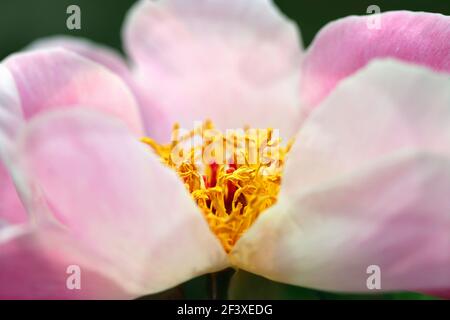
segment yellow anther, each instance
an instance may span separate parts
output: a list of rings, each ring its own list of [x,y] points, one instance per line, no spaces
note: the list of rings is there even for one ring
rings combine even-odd
[[[273,205],[276,201],[280,188],[282,168],[293,141],[289,142],[286,146],[281,146],[281,138],[275,138],[273,129],[257,130],[246,127],[242,130],[227,131],[225,134],[215,128],[212,122],[208,120],[199,127],[180,137],[180,126],[175,123],[172,133],[172,140],[170,144],[162,145],[147,137],[141,139],[142,143],[148,144],[160,158],[162,162],[176,171],[189,191],[192,197],[203,213],[211,229],[221,242],[226,252],[230,252],[237,241],[253,223],[263,211]],[[209,160],[203,155],[213,146],[220,147],[209,154],[214,158]],[[262,151],[269,147],[277,150]],[[200,138],[201,143],[196,143],[196,138]]]

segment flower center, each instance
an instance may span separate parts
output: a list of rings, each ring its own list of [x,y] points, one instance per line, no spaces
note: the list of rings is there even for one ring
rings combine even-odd
[[[248,129],[228,130],[224,133],[216,129],[209,120],[200,124],[190,131],[182,133],[178,124],[173,127],[171,144],[159,144],[150,138],[145,137],[140,140],[149,145],[161,159],[163,163],[177,172],[194,200],[202,211],[211,229],[220,240],[226,252],[229,253],[237,241],[265,209],[271,207],[276,201],[280,187],[282,172],[285,160],[293,141],[289,142],[286,146],[281,146],[281,140],[273,129]]]

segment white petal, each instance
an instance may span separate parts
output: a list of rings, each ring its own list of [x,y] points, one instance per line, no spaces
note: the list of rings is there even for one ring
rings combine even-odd
[[[321,106],[308,118],[299,134],[286,166],[279,203],[262,216],[236,246],[233,261],[244,268],[280,281],[332,290],[365,291],[366,268],[372,264],[381,265],[384,276],[383,290],[445,289],[449,282],[449,199],[447,195],[450,187],[448,162],[450,139],[450,94],[449,77],[424,68],[391,61],[372,62],[366,69],[342,82]],[[420,272],[427,272],[427,276],[419,276]]]
[[[18,163],[31,180],[39,185],[43,197],[56,218],[79,243],[88,248],[107,265],[113,267],[108,276],[124,286],[129,293],[146,294],[164,290],[198,275],[226,267],[225,253],[218,240],[210,230],[201,213],[189,196],[183,184],[173,171],[164,167],[146,146],[135,138],[124,125],[114,119],[82,109],[75,109],[49,113],[33,120],[22,138],[19,151],[22,160]]]
[[[425,68],[391,60],[380,60],[371,63],[360,72],[342,82],[335,90],[307,119],[296,138],[296,142],[290,154],[285,173],[284,188],[295,190],[304,189],[338,177],[351,172],[398,151],[412,149],[426,150],[450,155],[450,75],[437,73]]]
[[[24,123],[21,107],[20,97],[13,78],[10,72],[2,65],[0,65],[0,219],[12,223],[19,223],[25,221],[27,217],[26,212],[19,198],[7,167],[9,167],[11,162],[15,136],[20,130]]]
[[[103,66],[70,51],[59,48],[50,48],[41,50],[35,50],[14,54],[7,58],[3,63],[12,74],[21,99],[21,106],[24,117],[28,120],[39,113],[55,109],[75,107],[80,106],[91,107],[102,112],[113,115],[127,123],[130,129],[138,135],[142,135],[142,123],[138,107],[134,98],[129,89],[118,76]]]
[[[116,283],[104,275],[108,272],[104,272],[112,266],[105,266],[86,250],[81,250],[78,242],[63,234],[55,228],[48,226],[37,229],[30,226],[0,227],[0,299],[123,299],[136,297],[131,293],[126,291]]]
[[[11,141],[23,124],[23,114],[21,108],[20,96],[13,77],[7,68],[2,64],[0,64],[0,159],[6,160],[6,151],[4,150],[11,148]]]
[[[202,121],[210,117],[221,129],[233,129],[248,125],[261,128],[272,127],[281,130],[281,135],[291,137],[297,128],[296,119],[299,114],[299,81],[301,50],[295,25],[284,17],[270,0],[243,1],[239,0],[175,0],[147,1],[143,0],[129,14],[124,32],[126,48],[138,67],[138,77],[143,91],[148,94],[149,103],[152,107],[147,116],[160,121],[146,121],[152,125],[156,135],[170,137],[169,130],[173,122],[180,122],[183,128],[192,128],[195,121]]]
[[[443,290],[450,286],[450,189],[450,158],[418,153],[408,153],[385,161],[372,168],[294,197],[281,196],[277,205],[264,214],[238,242],[233,253],[234,263],[244,269],[277,281],[325,290],[358,292],[370,290],[366,282],[372,274],[370,266],[380,267],[381,290],[405,290],[409,291],[432,290]]]

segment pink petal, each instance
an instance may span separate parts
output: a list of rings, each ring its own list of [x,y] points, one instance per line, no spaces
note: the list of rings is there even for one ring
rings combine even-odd
[[[55,48],[62,48],[76,53],[84,57],[104,66],[119,76],[126,83],[144,112],[149,109],[150,106],[144,93],[140,91],[132,76],[130,68],[120,54],[111,48],[89,41],[91,40],[67,36],[57,36],[37,40],[28,47],[32,50],[36,49]]]
[[[20,96],[12,74],[9,71],[4,65],[0,65],[0,143],[1,149],[0,159],[5,160],[4,150],[10,148],[11,140],[13,139],[23,123],[23,114],[21,108]]]
[[[198,275],[226,267],[225,253],[218,240],[211,232],[201,213],[185,190],[183,184],[172,170],[165,168],[149,149],[128,131],[120,122],[78,107],[70,111],[58,111],[41,116],[30,124],[19,148],[22,159],[17,165],[30,175],[30,180],[38,183],[45,199],[56,218],[80,244],[88,248],[92,254],[104,262],[105,268],[111,268],[107,275],[136,295],[148,294],[167,289]]]
[[[341,83],[320,106],[308,117],[298,135],[285,169],[282,188],[277,205],[262,216],[236,245],[233,259],[235,264],[245,269],[279,281],[329,290],[346,291],[366,291],[367,267],[377,264],[382,269],[382,290],[441,290],[449,287],[450,239],[450,152],[448,147],[450,143],[450,77],[418,66],[388,60],[373,62],[361,71]]]
[[[353,76],[343,81],[317,109],[308,117],[296,138],[296,142],[289,155],[290,159],[287,165],[284,187],[291,190],[306,189],[327,182],[371,164],[393,153],[404,150],[417,149],[450,155],[450,75],[436,73],[428,69],[391,60],[373,62]]]
[[[378,266],[381,271],[381,291],[399,290],[418,291],[425,289],[440,291],[450,286],[450,188],[450,158],[423,153],[411,152],[391,157],[374,166],[317,188],[294,194],[283,194],[278,204],[262,216],[235,246],[234,259],[242,268],[282,282],[325,290],[358,292],[368,291],[367,280],[373,272],[368,273],[368,266]]]
[[[137,79],[143,92],[147,94],[149,105],[155,106],[146,113],[148,124],[157,137],[169,139],[171,124],[179,121],[184,128],[192,128],[195,122],[210,118],[222,129],[239,128],[246,124],[256,127],[273,127],[281,130],[284,136],[292,136],[296,129],[296,120],[299,115],[298,86],[298,73],[301,57],[301,50],[295,25],[284,17],[270,0],[252,1],[228,0],[210,1],[176,0],[172,1],[140,1],[129,14],[124,32],[127,51],[137,64]]]
[[[380,15],[381,23],[381,29],[371,29],[367,25],[373,17],[367,16],[345,18],[329,24],[319,33],[307,53],[303,62],[301,91],[302,95],[302,100],[309,109],[319,104],[335,87],[343,78],[347,77],[364,66],[373,59],[390,57],[417,64],[427,66],[435,70],[450,72],[450,17],[442,15],[422,12],[418,13],[403,11],[389,12]]]
[[[431,295],[436,296],[443,299],[450,299],[450,289],[444,289],[446,290],[435,291],[429,292],[427,292],[425,293]]]
[[[45,228],[37,230],[30,230],[26,228],[9,227],[0,229],[0,299],[117,299],[132,298],[132,295],[103,275],[100,270],[95,269],[95,258],[85,253],[81,254],[76,243],[51,228]],[[68,278],[74,273],[69,267],[75,265],[80,268],[80,289],[69,289],[67,285]]]
[[[2,162],[0,160],[0,222],[3,220],[9,223],[17,224],[25,222],[27,218],[27,213],[19,197],[13,182],[11,178],[10,174]]]
[[[116,75],[99,65],[78,55],[62,49],[47,49],[27,52],[13,55],[4,62],[6,66],[12,73],[19,91],[24,115],[27,120],[39,113],[57,108],[77,106],[81,105],[91,107],[95,109],[115,116],[121,119],[138,135],[142,135],[142,127],[138,108],[132,95],[125,85]]]
[[[133,94],[140,106],[140,110],[144,115],[143,121],[149,120],[160,119],[161,115],[155,117],[145,116],[145,115],[154,111],[152,107],[156,104],[152,101],[149,101],[146,93],[141,90],[132,75],[130,68],[119,53],[108,47],[97,44],[85,39],[66,36],[57,36],[43,39],[36,41],[28,49],[61,48],[62,48],[76,53],[102,65],[121,77]],[[152,129],[147,134],[154,136]],[[151,122],[146,126],[150,128],[152,127]]]
[[[13,183],[9,172],[5,165],[12,161],[11,156],[13,140],[23,124],[23,117],[21,112],[19,95],[11,74],[4,66],[0,66],[0,225],[2,220],[11,223],[20,223],[25,221],[27,216],[26,212],[19,198]]]
[[[34,50],[54,48],[62,48],[73,52],[102,65],[118,75],[128,84],[132,82],[129,68],[124,60],[120,55],[120,54],[111,48],[92,42],[87,39],[79,38],[68,36],[56,36],[38,40],[32,43],[27,49]]]

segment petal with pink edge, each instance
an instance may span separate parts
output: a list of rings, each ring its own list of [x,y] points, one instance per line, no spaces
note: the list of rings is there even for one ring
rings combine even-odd
[[[40,39],[32,43],[30,46],[25,49],[30,50],[39,50],[51,48],[62,48],[76,53],[80,55],[104,66],[121,77],[128,86],[132,86],[132,82],[130,70],[124,59],[120,55],[120,54],[111,48],[97,44],[87,39],[68,36],[56,36],[52,37]]]
[[[435,73],[425,68],[389,60],[374,62],[355,75],[342,82],[338,87],[305,122],[297,137],[286,166],[278,204],[263,215],[236,245],[233,261],[246,269],[279,281],[331,290],[364,291],[366,268],[374,263],[382,267],[383,290],[444,290],[450,280],[448,272],[450,246],[448,189],[450,185],[449,169],[450,115],[449,106],[450,96],[449,75]],[[260,250],[261,241],[265,243]]]
[[[32,43],[27,49],[32,50],[50,48],[62,48],[76,53],[84,57],[102,65],[119,76],[127,85],[134,95],[140,107],[140,111],[145,114],[150,110],[154,104],[154,102],[148,100],[146,93],[141,91],[136,83],[129,66],[120,54],[111,48],[94,43],[87,39],[67,36],[56,36],[38,40]],[[152,132],[147,133],[153,136]],[[149,117],[144,117],[144,121]]]
[[[92,253],[102,261],[105,270],[110,270],[108,276],[131,292],[138,294],[148,294],[167,289],[198,275],[222,269],[227,265],[225,252],[175,173],[161,164],[158,158],[117,120],[81,108],[50,113],[42,116],[31,122],[21,141],[19,151],[23,158],[17,164],[30,176],[30,180],[39,184],[42,194],[55,217],[81,245],[89,248]]]
[[[59,48],[54,49],[30,51],[13,55],[4,61],[5,66],[9,69],[15,80],[20,95],[22,108],[25,118],[29,119],[38,113],[58,108],[64,108],[82,105],[91,107],[103,112],[114,115],[126,123],[132,131],[142,136],[142,125],[138,108],[133,96],[125,84],[121,81],[119,77],[102,66],[77,54]]]
[[[446,290],[435,291],[431,292],[426,292],[426,294],[428,294],[436,296],[443,299],[450,299],[450,289],[446,289]]]
[[[96,269],[95,258],[86,251],[81,252],[77,243],[54,228],[48,227],[36,230],[24,227],[0,227],[0,299],[122,299],[134,297],[131,293],[127,292],[116,283],[103,275],[101,270]]]
[[[3,220],[9,223],[20,223],[25,222],[27,218],[27,214],[25,209],[19,197],[12,179],[10,174],[4,164],[0,160],[0,221]]]
[[[401,150],[416,149],[450,155],[450,75],[433,72],[426,68],[387,59],[371,63],[355,75],[344,80],[330,95],[305,121],[296,138],[296,142],[289,154],[283,188],[294,190],[305,189],[328,181],[356,170],[390,154]]]
[[[264,214],[238,242],[233,253],[233,260],[242,268],[274,280],[302,286],[334,291],[360,292],[369,291],[368,282],[376,267],[380,268],[381,283],[380,291],[398,291],[443,290],[450,286],[450,192],[450,158],[416,151],[392,156],[369,168],[317,188],[295,194],[282,194],[277,205]]]
[[[6,160],[5,150],[11,149],[11,143],[17,132],[23,124],[23,114],[21,108],[20,96],[15,81],[10,71],[2,64],[0,64],[0,159]]]
[[[19,198],[9,172],[6,166],[11,162],[11,154],[13,147],[13,140],[23,124],[23,118],[20,106],[20,98],[13,78],[9,71],[2,65],[0,65],[0,219],[10,223],[19,223],[25,221],[27,214]]]
[[[150,127],[154,126],[156,117],[161,123],[149,129],[155,136],[168,139],[173,122],[180,122],[183,128],[192,128],[195,121],[213,120],[221,129],[233,129],[248,125],[262,128],[271,127],[280,129],[283,136],[291,137],[296,129],[296,120],[299,115],[298,79],[301,56],[301,47],[295,25],[284,17],[270,0],[245,1],[235,0],[196,1],[192,0],[144,1],[139,2],[131,11],[125,24],[124,39],[126,48],[137,67],[136,76],[143,92],[147,93],[148,100],[156,106],[146,111]]]
[[[337,83],[364,66],[374,58],[394,58],[413,63],[430,67],[435,70],[450,72],[450,17],[438,14],[419,12],[398,11],[380,14],[380,29],[373,28],[372,16],[348,17],[328,24],[316,37],[303,60],[301,93],[303,102],[307,108],[311,109],[319,104],[335,87]]]

